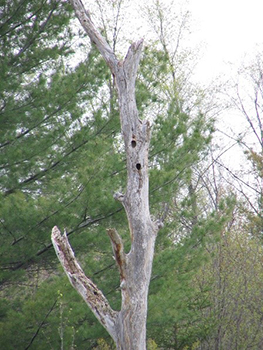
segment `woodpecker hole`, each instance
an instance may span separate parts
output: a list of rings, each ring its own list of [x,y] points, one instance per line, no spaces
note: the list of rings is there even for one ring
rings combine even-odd
[[[132,140],[131,143],[132,148],[135,148],[136,146],[136,141],[134,140]]]
[[[136,165],[137,170],[141,170],[141,165],[142,164],[138,163]]]

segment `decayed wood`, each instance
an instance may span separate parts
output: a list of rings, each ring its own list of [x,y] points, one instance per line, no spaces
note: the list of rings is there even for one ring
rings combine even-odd
[[[114,255],[117,265],[119,269],[120,275],[121,286],[123,286],[123,281],[125,281],[126,277],[126,256],[124,252],[124,248],[123,243],[121,238],[115,229],[108,229],[107,232],[111,240]]]
[[[76,259],[65,232],[62,236],[59,229],[55,226],[52,230],[52,234],[51,236],[52,242],[59,260],[72,285],[78,292],[91,309],[99,321],[107,330],[114,340],[116,339],[116,329],[115,325],[117,316],[117,312],[111,308],[107,299],[94,283],[86,276]]]
[[[150,280],[156,235],[161,223],[153,222],[150,216],[149,201],[148,156],[150,137],[150,123],[146,121],[141,121],[138,117],[135,95],[135,81],[143,44],[141,40],[131,45],[123,61],[118,60],[110,46],[94,25],[88,12],[80,0],[70,0],[70,1],[81,24],[106,61],[115,79],[117,89],[122,133],[125,147],[127,162],[127,187],[125,193],[116,193],[114,197],[121,202],[125,209],[127,215],[131,239],[131,248],[129,253],[125,255],[122,239],[114,228],[107,231],[111,240],[114,256],[119,269],[122,300],[121,310],[117,312],[111,309],[106,298],[90,279],[86,277],[76,260],[65,234],[62,237],[59,231],[55,226],[52,233],[52,240],[59,259],[71,283],[78,291],[99,320],[104,326],[115,341],[117,349],[134,350],[146,350],[146,324],[148,291]]]

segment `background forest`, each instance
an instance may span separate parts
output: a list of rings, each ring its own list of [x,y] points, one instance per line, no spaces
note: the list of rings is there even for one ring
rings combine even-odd
[[[92,278],[117,310],[120,306],[119,279],[106,229],[114,225],[129,249],[129,237],[125,214],[120,203],[114,200],[113,192],[126,186],[125,156],[121,139],[114,80],[101,57],[81,29],[68,2],[51,0],[1,0],[0,5],[0,198],[0,347],[5,350],[50,349],[113,349],[112,341],[68,281],[59,264],[50,240],[51,228],[56,225],[67,230],[72,246],[86,274]],[[141,119],[148,118],[153,123],[150,156],[150,199],[152,216],[165,218],[165,225],[158,235],[150,290],[147,331],[149,349],[204,350],[263,349],[263,252],[262,245],[263,223],[263,66],[262,52],[255,53],[254,60],[239,68],[236,80],[220,81],[203,88],[192,79],[198,53],[186,45],[189,32],[189,13],[155,0],[140,9],[152,31],[145,43],[136,85],[138,109]],[[130,39],[131,24],[128,20],[129,0],[94,0],[91,8],[100,28],[115,52],[121,54]],[[221,131],[220,116],[224,113],[236,113],[244,129],[230,135]],[[235,152],[231,151],[234,145],[242,155],[243,167],[237,171]]]

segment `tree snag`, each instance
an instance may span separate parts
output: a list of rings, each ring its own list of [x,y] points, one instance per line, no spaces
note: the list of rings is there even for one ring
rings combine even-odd
[[[115,79],[118,95],[122,135],[124,141],[127,160],[127,184],[126,193],[116,193],[114,197],[122,203],[125,209],[128,220],[131,240],[131,248],[129,253],[125,254],[121,238],[115,229],[108,229],[107,233],[111,240],[114,256],[119,269],[122,302],[120,311],[112,310],[106,298],[93,282],[86,276],[76,260],[66,234],[62,235],[56,226],[52,231],[52,242],[58,257],[71,283],[83,298],[99,321],[106,329],[116,343],[117,349],[128,350],[146,350],[146,327],[148,291],[151,273],[155,242],[157,232],[162,222],[153,222],[150,216],[149,203],[148,154],[150,138],[150,121],[141,121],[138,117],[135,95],[135,81],[143,44],[142,40],[136,42],[131,45],[124,60],[118,60],[113,51],[104,38],[93,24],[89,13],[84,7],[80,0],[72,0],[70,1],[81,24],[107,63]]]

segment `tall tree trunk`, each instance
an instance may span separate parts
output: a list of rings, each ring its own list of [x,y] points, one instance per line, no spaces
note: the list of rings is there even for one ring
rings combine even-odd
[[[139,41],[131,45],[126,56],[123,61],[118,60],[111,48],[92,22],[89,13],[84,7],[80,0],[71,0],[72,5],[81,24],[108,64],[115,79],[118,95],[121,125],[127,160],[127,186],[126,193],[116,193],[114,197],[124,205],[128,220],[131,240],[131,248],[129,253],[125,255],[122,240],[115,229],[108,229],[108,234],[111,240],[113,250],[119,270],[122,300],[121,311],[112,310],[106,298],[93,282],[85,275],[76,260],[65,233],[63,237],[56,226],[52,231],[52,241],[59,259],[71,283],[84,299],[98,319],[115,341],[117,349],[128,350],[146,350],[146,332],[147,302],[156,235],[159,228],[162,224],[161,222],[153,222],[150,216],[149,203],[148,154],[150,139],[150,122],[139,120],[135,97],[135,83],[143,42]]]

